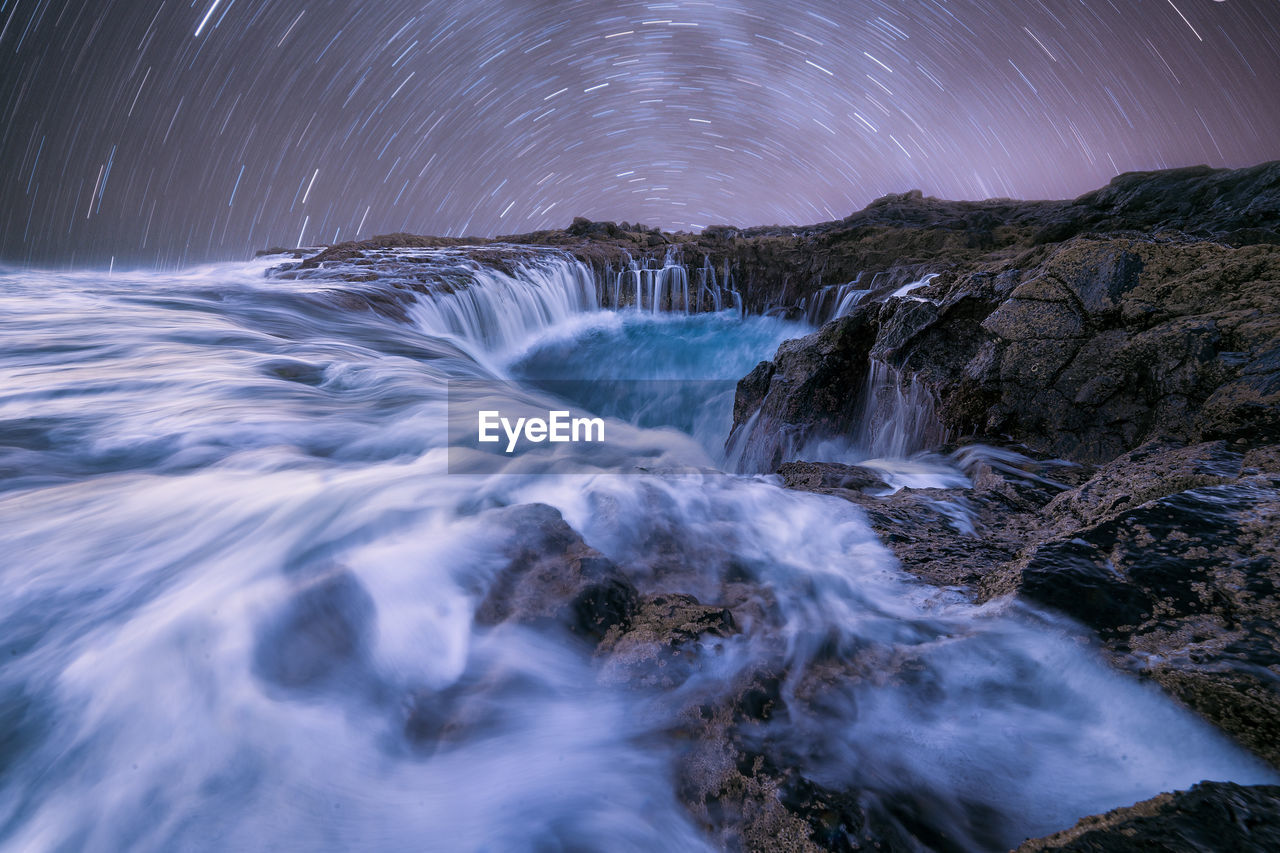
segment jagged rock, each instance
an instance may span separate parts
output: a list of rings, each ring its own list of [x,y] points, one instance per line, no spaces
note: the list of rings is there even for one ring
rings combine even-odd
[[[1280,786],[1242,786],[1227,782],[1205,781],[1188,790],[1162,794],[1137,804],[1082,819],[1074,827],[1044,838],[1028,841],[1017,848],[1017,853],[1138,853],[1142,851],[1178,851],[1182,853],[1216,853],[1229,850],[1235,853],[1269,853],[1280,848]]]
[[[510,561],[491,584],[475,615],[479,625],[493,625],[506,621],[534,624],[554,622],[593,642],[603,638],[611,628],[628,623],[638,602],[635,588],[615,564],[584,543],[580,535],[567,524],[555,508],[542,504],[525,504],[486,512],[485,520],[501,531],[504,537],[503,548]]]
[[[969,489],[903,489],[885,496],[827,488],[789,477],[788,486],[839,495],[863,507],[872,526],[906,570],[936,585],[967,587],[977,601],[1013,593],[1061,611],[1096,630],[1116,665],[1152,680],[1266,760],[1280,767],[1280,544],[1280,447],[1273,445],[1248,450],[1220,440],[1187,447],[1153,442],[1092,471],[1027,461],[1024,476],[979,462],[969,468],[974,483]],[[1071,489],[1064,480],[1089,477]]]
[[[859,473],[868,469],[824,463],[788,463],[778,468],[787,488],[839,496],[864,508],[871,526],[908,572],[939,586],[976,587],[1002,571],[1026,544],[1029,533],[1039,528],[1038,511],[1068,487],[1048,478],[1062,476],[1062,466],[1023,459],[1024,470],[999,470],[981,460],[971,464],[972,489],[899,489],[888,494],[877,494],[864,488],[833,488],[815,474],[801,476],[791,473],[848,469]]]
[[[953,851],[994,847],[1000,819],[990,807],[976,802],[941,803],[924,793],[904,790],[887,794],[868,791],[831,791],[801,776],[787,777],[780,795],[786,807],[809,824],[813,841],[823,850],[846,851],[870,850],[913,851]]]
[[[1064,611],[1097,630],[1125,664],[1151,678],[1272,763],[1280,765],[1280,605],[1280,476],[1256,475],[1225,483],[1181,490],[1122,509],[1099,522],[1038,544],[1019,565],[1018,588],[1021,594]],[[1210,469],[1200,476],[1221,476]]]
[[[964,425],[965,416],[950,406],[949,391],[940,389],[944,409],[954,426],[1010,435],[1043,451],[1091,462],[1104,461],[1156,437],[1188,442],[1220,437],[1270,441],[1277,435],[1280,377],[1269,356],[1280,337],[1280,317],[1275,282],[1280,281],[1280,252],[1270,247],[1231,248],[1214,244],[1168,244],[1142,240],[1080,240],[1059,247],[982,324],[995,346],[981,365],[971,361],[965,372],[990,400],[983,417]]]
[[[734,427],[728,443],[741,442],[752,455],[759,456],[759,468],[772,471],[782,463],[783,445],[788,442],[798,445],[809,435],[848,433],[859,411],[868,374],[869,355],[876,333],[869,313],[859,311],[824,326],[821,330],[803,338],[782,343],[773,361],[763,362],[739,383],[734,406]]]
[[[331,246],[301,263],[306,268],[357,258],[366,252],[393,247],[480,247],[518,244],[562,247],[601,272],[622,267],[630,258],[660,258],[675,250],[695,273],[707,260],[721,276],[730,275],[748,311],[794,310],[804,298],[827,286],[853,281],[860,273],[872,279],[876,274],[905,283],[928,273],[975,266],[1084,235],[1140,232],[1218,241],[1227,246],[1280,244],[1280,163],[1268,163],[1244,169],[1218,170],[1205,167],[1125,174],[1114,178],[1108,186],[1070,201],[985,200],[959,202],[926,197],[918,191],[886,196],[841,220],[805,226],[709,227],[700,234],[672,234],[625,223],[595,222],[579,217],[567,228],[493,238],[444,238],[394,234]]]
[[[698,663],[698,641],[715,637],[727,637],[738,631],[731,611],[726,608],[700,604],[694,596],[679,594],[660,594],[643,598],[626,624],[614,624],[597,647],[597,655],[602,658],[602,680],[611,683],[672,687],[682,683]]]
[[[938,415],[951,433],[1008,437],[1042,452],[1090,463],[1105,462],[1154,438],[1187,443],[1223,438],[1263,444],[1280,440],[1280,247],[1258,245],[1235,248],[1217,243],[1079,237],[1011,260],[946,272],[921,293],[928,301],[901,298],[861,303],[854,313],[805,338],[789,342],[741,383],[735,409],[735,430],[754,418],[753,432],[783,429],[794,435],[845,434],[864,391],[869,357],[898,368],[905,381],[914,378],[938,400]],[[1019,282],[1006,296],[996,285],[1015,276]],[[818,405],[805,407],[806,394]]]

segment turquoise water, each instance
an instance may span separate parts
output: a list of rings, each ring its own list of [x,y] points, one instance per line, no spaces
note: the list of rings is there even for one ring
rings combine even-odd
[[[534,341],[508,367],[509,376],[531,386],[542,388],[591,412],[617,418],[647,428],[669,427],[689,434],[706,450],[708,457],[724,470],[734,470],[725,453],[725,442],[730,432],[736,383],[763,359],[772,355],[782,341],[810,332],[807,326],[770,317],[741,317],[735,312],[687,315],[655,314],[639,312],[603,312],[586,326],[553,331]]]

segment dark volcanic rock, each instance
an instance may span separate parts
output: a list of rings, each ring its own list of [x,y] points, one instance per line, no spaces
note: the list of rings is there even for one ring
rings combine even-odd
[[[731,280],[749,312],[789,311],[824,287],[852,282],[862,273],[869,281],[882,274],[882,283],[914,281],[927,272],[942,272],[1000,260],[1081,235],[1155,233],[1212,239],[1229,246],[1280,244],[1280,163],[1269,163],[1245,169],[1218,170],[1201,167],[1119,175],[1106,187],[1073,200],[1055,201],[948,201],[924,196],[918,191],[886,196],[841,220],[806,226],[709,227],[700,234],[666,233],[637,224],[575,220],[568,228],[492,238],[441,238],[396,233],[330,246],[303,262],[304,268],[357,261],[365,254],[396,247],[429,248],[551,246],[566,250],[602,273],[621,268],[631,259],[661,260],[669,251],[680,257],[694,275],[708,262],[722,281]]]
[[[476,266],[509,272],[536,257],[571,256],[590,266],[604,285],[634,259],[651,267],[668,259],[733,290],[747,310],[826,320],[849,289],[869,290],[852,310],[761,363],[738,384],[732,441],[749,468],[779,472],[784,484],[856,502],[905,569],[935,584],[966,589],[978,600],[1016,594],[1069,614],[1096,631],[1115,664],[1153,681],[1266,759],[1280,767],[1280,257],[1280,162],[1239,170],[1187,169],[1120,175],[1106,187],[1071,201],[943,201],[914,192],[884,197],[840,221],[804,227],[708,228],[701,234],[668,234],[641,225],[576,220],[566,229],[487,240],[392,235],[331,247],[276,274],[342,281],[320,293],[337,304],[404,320],[413,299],[470,286]],[[998,818],[977,805],[953,802],[947,815],[919,791],[826,790],[801,774],[803,758],[769,733],[798,728],[827,687],[857,676],[836,651],[801,662],[789,659],[773,593],[745,566],[734,566],[718,545],[660,532],[622,569],[586,545],[553,508],[531,504],[488,512],[506,562],[479,593],[478,623],[517,622],[582,636],[603,681],[680,697],[672,734],[687,747],[675,772],[682,800],[716,844],[750,850],[985,848]],[[1209,783],[1096,818],[1026,849],[1275,849],[1277,789]],[[340,576],[305,591],[258,643],[258,672],[277,684],[316,685],[363,655],[373,615]],[[892,452],[955,440],[1018,445],[1026,456],[960,450],[970,487],[885,491],[869,470],[817,460],[781,463],[826,435],[868,443],[886,413],[902,439]],[[465,701],[505,687],[485,684],[414,697],[405,730],[413,740],[430,741],[454,725],[479,725]],[[740,645],[750,645],[749,663],[733,669]]]
[[[595,642],[613,627],[628,624],[636,606],[637,590],[614,563],[586,545],[555,509],[544,504],[527,504],[490,511],[485,518],[505,533],[504,550],[510,560],[491,585],[476,612],[476,623],[490,626],[507,620],[534,624],[556,621],[573,633]]]
[[[1189,790],[1162,794],[1132,806],[1083,819],[1071,828],[1047,837],[1027,842],[1017,848],[1017,853],[1048,853],[1054,851],[1077,853],[1138,853],[1142,851],[1177,851],[1181,853],[1217,853],[1222,850],[1237,853],[1266,853],[1280,849],[1280,786],[1241,786],[1227,782],[1202,782]]]
[[[1070,539],[1056,538],[1035,547],[1022,564],[1018,584],[1021,594],[1066,612],[1098,630],[1110,647],[1132,668],[1152,678],[1270,762],[1280,766],[1280,568],[1280,475],[1244,477],[1229,484],[1193,488],[1156,498],[1074,532]]]
[[[872,469],[836,463],[788,462],[778,467],[777,472],[783,479],[786,486],[794,489],[827,493],[836,490],[856,490],[881,489],[886,487],[882,477]]]
[[[974,456],[967,467],[972,481],[971,488],[933,489],[902,488],[885,495],[864,487],[831,487],[842,469],[866,473],[868,469],[824,463],[786,463],[777,470],[787,488],[839,496],[864,508],[871,525],[907,571],[940,586],[975,587],[1001,575],[1027,543],[1029,535],[1041,526],[1040,511],[1069,487],[1067,482],[1086,475],[1086,469],[1022,457],[998,463],[998,469],[970,449]]]
[[[858,491],[829,489],[801,478],[787,478],[788,486],[839,495],[865,508],[869,522],[909,572],[938,585],[968,587],[979,601],[1013,593],[1066,613],[1097,631],[1116,665],[1150,679],[1274,765],[1280,766],[1280,517],[1280,448],[1271,445],[1249,451],[1217,440],[1187,447],[1153,443],[1124,455],[1094,471],[1026,460],[1021,469],[978,462],[968,467],[974,485],[967,489],[902,490],[882,497]],[[1068,484],[1087,475],[1074,489]]]
[[[735,426],[729,443],[744,442],[748,456],[759,456],[758,467],[771,471],[781,464],[784,445],[799,445],[810,435],[847,433],[860,409],[868,368],[868,355],[876,332],[865,312],[840,318],[805,338],[783,342],[773,362],[763,362],[740,382],[734,406]]]
[[[951,406],[951,393],[943,393],[943,409],[955,427],[1013,436],[1041,450],[1087,461],[1104,461],[1153,438],[1190,442],[1220,437],[1275,441],[1280,383],[1267,355],[1280,343],[1280,249],[1256,246],[1236,249],[1216,244],[1168,244],[1142,240],[1079,240],[1063,245],[1023,278],[1023,282],[982,322],[989,350],[963,368],[972,393],[982,393],[991,401],[979,418]]]
[[[854,314],[786,347],[741,383],[734,417],[737,430],[756,417],[756,430],[780,427],[794,434],[843,433],[864,392],[869,359],[899,369],[902,382],[915,381],[937,399],[940,421],[954,435],[975,434],[1010,438],[1040,451],[1090,463],[1104,462],[1155,438],[1186,443],[1222,438],[1272,444],[1280,439],[1280,246],[1258,245],[1237,248],[1213,242],[1078,237],[1054,247],[1034,250],[1014,259],[950,271],[908,297],[861,304]],[[807,393],[819,402],[810,411],[803,403]]]
[[[693,596],[679,594],[660,594],[643,598],[627,624],[615,624],[598,646],[597,653],[602,659],[602,679],[607,682],[638,685],[672,687],[682,683],[698,664],[700,640],[730,636],[738,631],[732,612],[726,608],[700,604]]]

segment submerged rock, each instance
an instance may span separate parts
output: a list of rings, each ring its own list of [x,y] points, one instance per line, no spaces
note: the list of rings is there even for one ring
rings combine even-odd
[[[605,682],[671,687],[682,683],[698,662],[700,641],[730,636],[738,631],[732,612],[726,608],[700,604],[693,596],[681,594],[661,594],[644,597],[627,623],[612,626],[599,645],[596,654],[602,658],[602,678]]]
[[[348,667],[362,660],[367,653],[376,615],[373,600],[353,573],[343,568],[337,568],[301,582],[280,614],[266,624],[258,637],[254,653],[254,669],[258,676],[275,685],[288,688],[307,688],[319,686]]]
[[[477,624],[495,625],[506,620],[531,624],[555,622],[593,643],[601,639],[612,628],[629,623],[637,603],[636,589],[614,563],[584,543],[580,535],[567,524],[557,510],[544,504],[527,504],[490,511],[484,519],[505,533],[503,549],[510,560],[492,583],[476,612]]]
[[[856,490],[881,489],[885,487],[884,479],[874,469],[837,463],[788,462],[779,466],[777,471],[789,488],[825,492],[829,490]]]

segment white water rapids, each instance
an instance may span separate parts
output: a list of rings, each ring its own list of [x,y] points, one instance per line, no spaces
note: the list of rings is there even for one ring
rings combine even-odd
[[[710,605],[744,576],[775,603],[782,645],[767,643],[748,620],[674,692],[710,696],[761,656],[782,654],[793,677],[779,688],[791,710],[765,733],[815,783],[928,802],[957,849],[993,849],[1070,825],[1076,818],[1210,778],[1262,783],[1274,774],[1160,693],[1109,670],[1075,626],[1011,601],[973,607],[959,592],[928,587],[903,574],[851,503],[782,489],[771,476],[720,475],[731,400],[710,400],[692,432],[619,426],[630,457],[588,475],[470,476],[445,473],[445,382],[559,374],[584,381],[736,379],[809,326],[727,312],[683,315],[616,309],[587,269],[551,252],[514,275],[477,269],[473,287],[415,297],[405,323],[332,298],[345,283],[263,277],[268,262],[210,266],[179,273],[0,270],[0,851],[705,850],[710,841],[678,799],[672,770],[685,745],[671,736],[674,694],[607,682],[589,652],[549,630],[476,624],[475,610],[505,562],[493,507],[536,502],[556,507],[589,544],[624,568],[641,591],[689,592]],[[858,659],[886,664],[806,705],[795,691],[809,661]],[[473,722],[424,745],[406,738],[406,708],[425,695]],[[699,282],[635,275],[645,301],[698,300]],[[341,613],[340,630],[316,633],[306,620],[311,607]],[[960,471],[935,465],[921,477],[951,484]],[[907,678],[887,669],[904,658],[913,662]],[[683,473],[627,474],[637,465]]]

